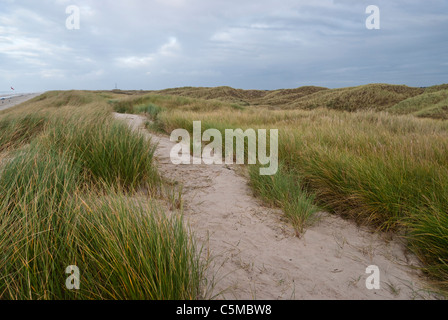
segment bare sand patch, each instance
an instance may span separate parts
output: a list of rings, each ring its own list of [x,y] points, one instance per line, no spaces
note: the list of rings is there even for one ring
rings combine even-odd
[[[284,218],[281,210],[266,207],[261,200],[254,197],[246,178],[237,173],[237,167],[230,165],[172,165],[169,155],[174,144],[166,136],[149,133],[143,126],[147,118],[137,115],[115,114],[116,118],[127,121],[133,129],[141,131],[158,144],[155,155],[159,171],[166,178],[182,184],[185,216],[196,237],[213,258],[209,271],[210,281],[215,280],[211,296],[217,299],[258,299],[262,300],[291,299],[429,299],[438,297],[426,289],[425,279],[419,269],[418,260],[406,250],[405,246],[397,237],[391,238],[370,231],[342,218],[322,212],[318,223],[309,228],[301,239],[297,238],[293,229]],[[366,289],[366,268],[371,265],[379,266],[381,289],[373,290]]]
[[[4,100],[0,100],[0,111],[3,110],[7,109],[27,101],[37,96],[41,95],[41,93],[30,93],[28,94],[18,95],[13,97],[5,98]]]

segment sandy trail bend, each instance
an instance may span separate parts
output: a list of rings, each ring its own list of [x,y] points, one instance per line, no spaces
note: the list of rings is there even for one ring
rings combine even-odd
[[[142,131],[158,144],[155,156],[159,170],[164,177],[182,183],[185,217],[200,243],[209,250],[213,258],[210,274],[215,273],[216,282],[211,295],[218,299],[261,299],[265,300],[286,299],[429,299],[435,297],[423,289],[423,276],[412,266],[418,266],[417,260],[396,240],[388,241],[339,217],[323,213],[321,221],[308,229],[302,238],[297,238],[292,227],[282,217],[282,211],[264,206],[262,202],[254,197],[246,179],[235,172],[234,167],[225,165],[172,165],[169,155],[174,144],[167,136],[154,135],[144,129],[145,116],[116,114],[117,118],[127,121],[133,129]],[[366,268],[371,265],[379,266],[380,273],[380,289],[367,290],[366,285],[367,275]]]

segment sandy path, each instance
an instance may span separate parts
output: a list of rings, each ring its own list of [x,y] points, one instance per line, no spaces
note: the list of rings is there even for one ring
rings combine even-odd
[[[0,111],[3,110],[7,109],[24,102],[42,94],[43,93],[28,93],[30,94],[25,94],[16,96],[9,98],[0,101]]]
[[[291,226],[283,219],[280,210],[268,208],[259,200],[254,198],[245,178],[237,174],[234,167],[223,165],[173,165],[168,155],[174,143],[167,137],[148,133],[143,127],[145,118],[140,116],[116,114],[117,118],[128,121],[134,129],[141,130],[158,143],[156,158],[160,172],[165,177],[183,184],[183,198],[186,218],[197,237],[213,256],[212,268],[217,282],[211,295],[218,299],[421,299],[435,297],[423,289],[423,278],[413,266],[417,266],[417,260],[405,251],[405,247],[396,240],[388,241],[341,218],[323,213],[321,221],[308,229],[302,238],[297,238]],[[366,268],[371,265],[379,266],[381,289],[367,290],[366,285]]]

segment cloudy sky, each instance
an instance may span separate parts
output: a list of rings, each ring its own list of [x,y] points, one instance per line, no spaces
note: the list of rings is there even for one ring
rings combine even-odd
[[[0,91],[7,91],[12,86],[21,92],[33,92],[57,89],[113,89],[116,82],[119,89],[157,89],[186,86],[229,86],[246,89],[266,89],[293,88],[305,85],[315,85],[333,88],[375,83],[405,84],[411,86],[426,86],[448,82],[448,0],[182,0],[0,0]],[[373,4],[380,8],[380,30],[366,28],[366,8]],[[76,20],[66,10],[71,5],[79,9],[79,29],[68,29]]]

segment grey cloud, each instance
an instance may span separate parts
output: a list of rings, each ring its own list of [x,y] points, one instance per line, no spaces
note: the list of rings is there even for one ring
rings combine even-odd
[[[37,91],[55,89],[111,89],[116,81],[121,88],[138,89],[155,89],[179,86],[202,86],[225,85],[243,88],[273,89],[312,84],[333,87],[379,82],[399,83],[417,86],[422,86],[446,82],[448,47],[446,32],[448,25],[446,14],[448,7],[447,1],[427,0],[395,1],[377,0],[373,2],[381,9],[381,30],[366,30],[365,25],[367,0],[318,0],[314,1],[282,0],[239,1],[233,0],[157,0],[105,1],[70,0],[14,1],[4,0],[0,18],[0,91],[13,85],[24,91]],[[67,30],[65,26],[67,5],[77,5],[81,11],[81,30]]]

